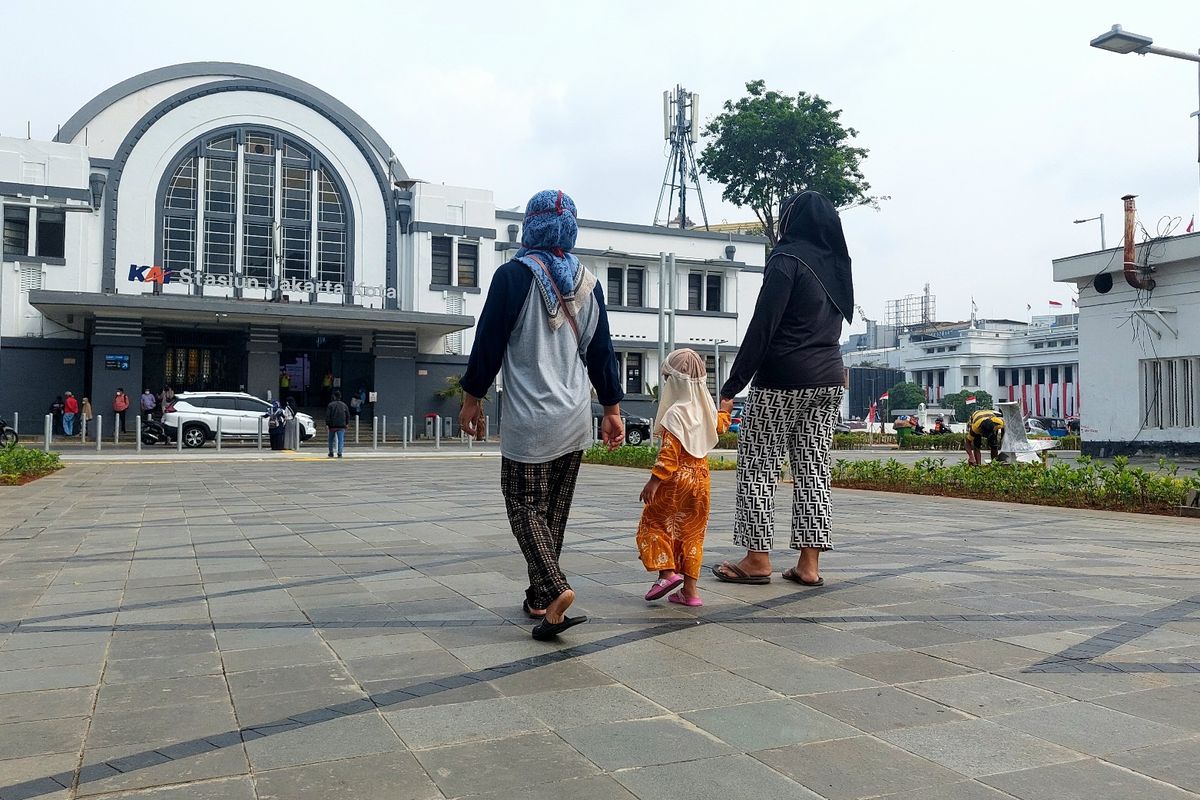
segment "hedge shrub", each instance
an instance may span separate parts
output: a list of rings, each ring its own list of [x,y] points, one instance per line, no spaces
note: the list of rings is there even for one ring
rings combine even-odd
[[[1200,475],[1178,476],[1178,468],[1161,459],[1157,469],[1130,468],[1126,457],[1115,457],[1111,465],[1101,464],[1082,456],[1075,463],[991,464],[972,468],[964,463],[946,464],[943,458],[925,458],[910,466],[899,463],[895,459],[862,461],[837,460],[832,471],[834,485],[841,487],[996,500],[1044,505],[1176,515],[1190,489],[1200,490]]]
[[[650,446],[624,446],[612,451],[602,444],[596,444],[584,452],[583,459],[584,463],[647,469],[652,468],[657,458],[657,449]],[[736,460],[719,457],[709,456],[708,461],[711,470],[736,470]]]
[[[14,444],[0,448],[0,485],[15,485],[44,476],[62,468],[59,455]]]

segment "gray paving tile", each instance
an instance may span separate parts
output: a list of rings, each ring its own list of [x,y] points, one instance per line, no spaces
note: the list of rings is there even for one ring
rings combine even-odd
[[[457,745],[420,751],[413,753],[447,798],[490,792],[511,797],[524,795],[521,791],[527,787],[549,785],[574,779],[597,775],[600,770],[554,734],[530,734],[505,739]]]
[[[82,718],[89,715],[92,710],[94,691],[90,688],[72,688],[17,694],[0,694],[0,724],[72,717]]]
[[[8,651],[0,651],[0,678],[5,671],[35,669],[46,667],[99,664],[104,660],[107,646],[103,643],[60,646]]]
[[[1022,800],[1039,800],[1050,797],[1060,800],[1093,800],[1100,797],[1138,798],[1138,800],[1184,800],[1195,795],[1093,759],[1031,769],[986,777],[981,780]]]
[[[113,660],[108,661],[104,675],[104,682],[109,684],[136,682],[150,680],[222,674],[222,665],[220,656],[214,652],[117,661]]]
[[[43,667],[3,672],[3,680],[0,680],[0,695],[79,687],[92,687],[100,681],[101,663],[86,665]]]
[[[249,777],[220,780],[172,787],[155,791],[152,796],[156,800],[255,800],[254,789]],[[146,794],[139,792],[122,792],[106,796],[115,800],[145,800]]]
[[[897,652],[903,649],[885,642],[845,631],[839,631],[822,626],[807,626],[802,634],[792,637],[783,637],[776,639],[774,643],[817,659],[840,659],[868,653],[889,652]]]
[[[559,736],[590,760],[605,770],[612,770],[693,760],[732,753],[732,748],[696,728],[673,719],[650,719],[602,724],[559,731]]]
[[[1019,730],[1091,755],[1100,755],[1192,737],[1192,732],[1098,706],[1088,702],[1074,702],[994,717],[994,722],[1014,730]]]
[[[1039,662],[1045,659],[1046,653],[995,640],[978,640],[966,642],[938,645],[920,648],[921,652],[952,662],[976,669],[994,672],[1002,670],[1025,667]]]
[[[489,684],[507,696],[517,696],[615,684],[615,680],[605,673],[577,659],[566,661],[556,662],[490,680]]]
[[[80,797],[237,776],[249,774],[249,767],[243,747],[232,737],[225,738],[233,744],[213,750],[206,744],[190,742],[172,747],[170,737],[110,747],[90,747],[85,751],[79,791]],[[175,738],[181,741],[187,734]]]
[[[0,797],[4,800],[25,800],[36,797],[40,800],[67,800],[72,795],[70,788],[74,771],[78,761],[78,750],[69,753],[47,754],[29,757],[0,760]]]
[[[433,707],[385,711],[384,718],[409,749],[424,749],[472,741],[503,738],[519,734],[543,732],[548,727],[510,698],[498,698]]]
[[[558,691],[525,694],[515,698],[515,703],[554,730],[562,730],[633,719],[642,719],[667,715],[666,709],[624,686],[618,684]]]
[[[883,795],[913,789],[950,784],[961,780],[963,776],[872,737],[861,736],[850,739],[804,744],[757,752],[754,757],[823,798],[830,800],[846,800]]]
[[[256,772],[274,769],[402,750],[403,746],[394,732],[376,712],[365,712],[312,724],[306,724],[277,731],[264,728],[265,735],[258,738],[247,737],[245,747],[251,765]]]
[[[1111,754],[1106,756],[1107,760],[1153,778],[1200,795],[1200,739],[1191,739],[1182,741]]]
[[[746,670],[734,669],[735,673],[775,691],[790,696],[812,694],[855,689],[876,687],[882,685],[877,681],[827,662],[814,661],[811,663],[801,664],[784,671],[758,668]]]
[[[972,669],[914,651],[875,653],[838,660],[838,666],[887,684],[896,684],[970,674]]]
[[[353,685],[353,680],[344,670],[340,664],[318,664],[316,665],[269,668],[239,673],[227,676],[227,682],[235,700],[257,696],[270,695],[285,687],[292,691],[323,689]]]
[[[860,731],[806,706],[790,700],[778,700],[697,711],[681,715],[688,721],[734,747],[745,752],[781,747],[799,743],[860,736]]]
[[[412,754],[405,752],[389,752],[337,761],[259,772],[253,777],[258,800],[296,800],[300,798],[336,798],[340,800],[377,800],[385,797],[389,800],[440,800],[444,797]]]
[[[228,698],[180,707],[163,707],[152,709],[97,710],[88,729],[88,748],[115,746],[150,741],[173,743],[237,730],[238,726]]]
[[[965,714],[901,690],[887,686],[878,688],[826,693],[796,697],[797,701],[867,732],[876,732],[908,727],[934,724],[967,718]]]
[[[1100,698],[1093,701],[1095,704],[1153,721],[1171,725],[1196,733],[1200,731],[1200,689],[1195,685],[1156,689]]]
[[[881,738],[910,752],[969,777],[976,777],[1019,769],[1074,760],[1082,758],[1082,754],[1017,731],[1007,729],[987,720],[977,719],[928,726],[893,730],[880,734]]]
[[[962,782],[929,787],[886,795],[886,800],[1011,800],[1011,795],[1002,792],[975,781]]]
[[[680,712],[778,699],[781,695],[747,679],[724,671],[700,673],[689,675],[634,679],[626,682],[630,688],[654,702],[674,712]]]
[[[77,718],[62,718],[64,719],[44,720],[0,724],[0,752],[7,758],[17,758],[66,752],[77,750],[81,746],[86,725],[86,720]]]
[[[968,675],[904,684],[899,688],[976,716],[986,717],[1068,702],[1070,698],[994,675],[977,673]]]
[[[150,709],[164,707],[183,707],[189,704],[228,699],[229,694],[225,679],[221,676],[201,676],[193,677],[100,685],[96,709],[108,711],[123,709]]]
[[[640,797],[645,798],[668,796],[674,791],[693,800],[726,800],[737,797],[752,797],[758,800],[816,800],[817,795],[750,757],[743,755],[733,755],[683,763],[646,767],[619,772],[614,777]]]

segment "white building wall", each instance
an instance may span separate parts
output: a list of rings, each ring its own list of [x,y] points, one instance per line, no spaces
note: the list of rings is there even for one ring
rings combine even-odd
[[[1156,286],[1152,293],[1139,292],[1127,284],[1121,272],[1111,273],[1113,281],[1112,290],[1101,295],[1093,286],[1093,276],[1121,263],[1120,253],[1107,252],[1054,261],[1054,279],[1073,282],[1079,289],[1080,323],[1080,357],[1084,397],[1081,427],[1085,441],[1122,444],[1149,443],[1200,443],[1200,365],[1200,234],[1172,238],[1159,244],[1151,255]],[[1176,376],[1174,397],[1179,419],[1190,398],[1193,424],[1166,424],[1149,411],[1154,401],[1167,402],[1169,390],[1164,380],[1156,387],[1144,377],[1147,362],[1170,359],[1190,362],[1190,393],[1184,390],[1189,381],[1181,373]],[[1147,310],[1161,309],[1165,323]],[[1139,248],[1138,263],[1147,255]]]

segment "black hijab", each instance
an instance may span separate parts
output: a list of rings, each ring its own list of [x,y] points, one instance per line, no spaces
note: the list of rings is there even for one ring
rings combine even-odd
[[[827,295],[848,322],[852,322],[854,303],[851,263],[838,212],[829,199],[816,191],[804,191],[786,198],[781,205],[779,223],[780,233],[779,242],[772,251],[771,257],[780,254],[796,258],[809,267],[822,285]]]

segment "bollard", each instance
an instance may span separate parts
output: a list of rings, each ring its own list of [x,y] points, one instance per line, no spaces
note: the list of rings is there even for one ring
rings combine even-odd
[[[113,433],[114,445],[119,444],[120,426],[120,416],[118,413],[114,413],[114,424]],[[95,417],[98,421],[100,418],[100,414]],[[97,430],[99,431],[99,425]]]
[[[382,416],[381,435],[381,443],[386,445],[386,438],[387,418],[386,414]]]
[[[51,449],[52,432],[53,424],[53,416],[48,414],[44,419],[44,436],[45,438],[44,451],[48,453]]]
[[[95,417],[96,426],[95,437],[96,452],[100,452],[102,447],[102,422],[103,418],[100,414]]]
[[[257,420],[257,436],[256,441],[257,445],[257,449],[261,451],[262,447],[263,423],[263,417],[259,416]]]
[[[410,438],[412,434],[411,434],[409,418],[406,416],[402,418],[402,447],[406,450],[408,447]]]
[[[378,449],[378,424],[379,420],[378,416],[373,417],[372,434],[372,449]]]
[[[485,417],[483,436],[484,441],[488,441],[490,436],[490,415]]]
[[[222,417],[218,415],[216,422],[216,449],[219,453],[222,448]]]
[[[592,423],[592,435],[593,441],[599,441],[598,427],[598,423],[597,419],[593,416]]]
[[[19,412],[13,412],[13,430],[19,433],[20,429],[19,424]]]
[[[183,427],[182,418],[177,421],[177,452],[182,452],[182,443]]]
[[[142,449],[142,439],[141,435],[142,431],[142,417],[139,413],[135,418],[135,437],[136,451],[140,453]]]
[[[360,417],[355,415],[355,422],[354,443],[357,445],[359,442],[359,429]]]
[[[440,449],[441,439],[442,419],[440,415],[435,417],[435,449]]]

